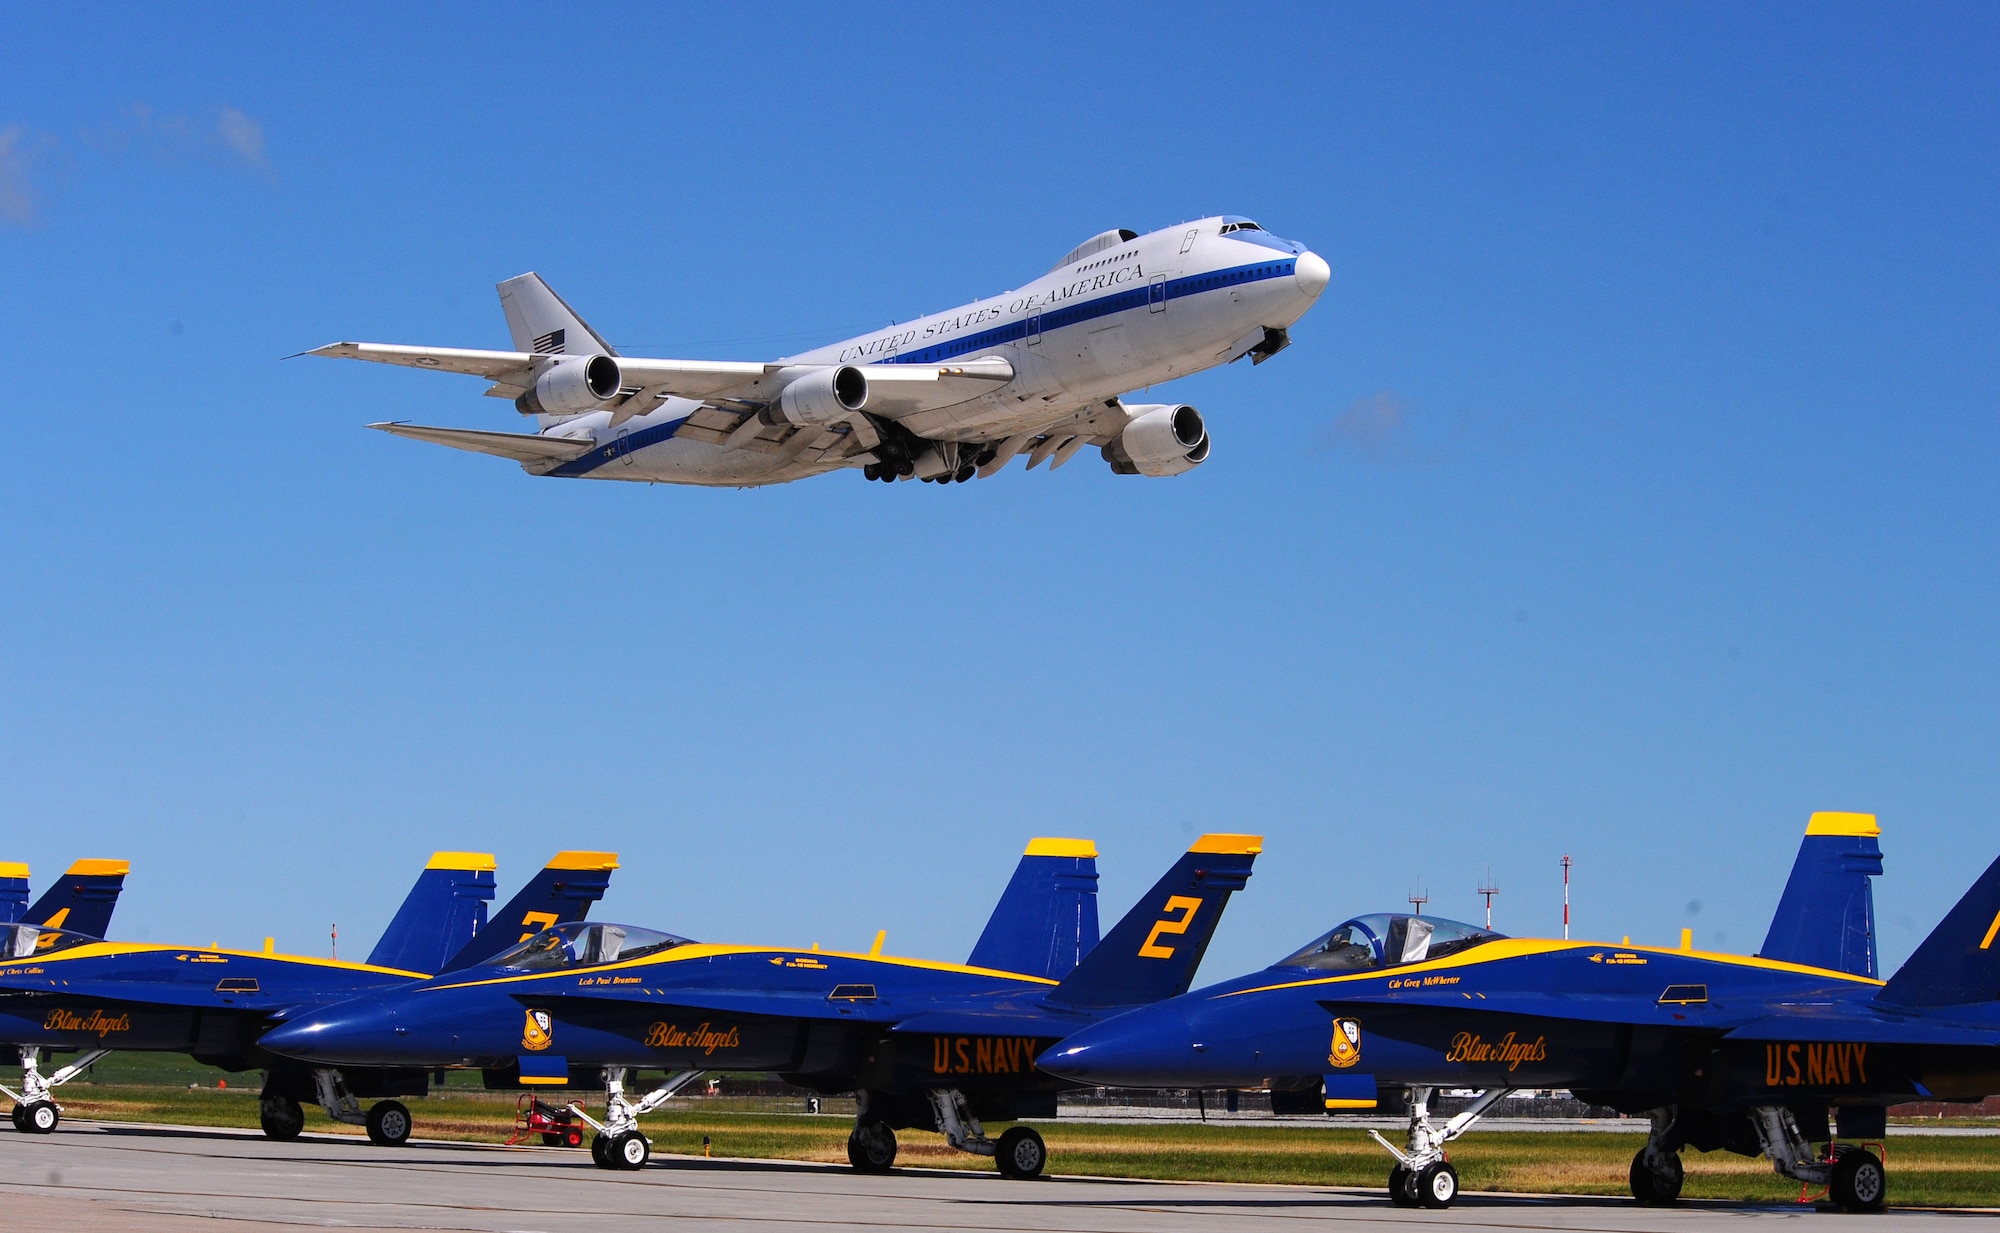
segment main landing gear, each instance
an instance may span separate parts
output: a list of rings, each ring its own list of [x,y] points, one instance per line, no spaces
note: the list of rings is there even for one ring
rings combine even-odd
[[[597,1167],[610,1170],[639,1170],[650,1160],[650,1141],[638,1129],[637,1118],[658,1108],[704,1072],[693,1070],[676,1072],[663,1084],[635,1103],[627,1099],[624,1092],[625,1070],[613,1067],[605,1070],[606,1108],[604,1119],[600,1122],[574,1103],[567,1107],[571,1115],[591,1126],[595,1131],[590,1146],[592,1160]]]
[[[311,1072],[316,1101],[333,1121],[363,1127],[370,1142],[380,1146],[403,1146],[413,1131],[413,1119],[406,1105],[396,1100],[381,1100],[364,1110],[337,1068],[316,1068]],[[259,1101],[260,1126],[267,1137],[281,1141],[296,1139],[304,1128],[304,1112],[296,1096],[270,1076]]]
[[[953,1148],[972,1154],[993,1157],[1001,1176],[1019,1181],[1040,1177],[1047,1163],[1047,1146],[1038,1132],[1027,1126],[1012,1126],[996,1140],[988,1137],[962,1092],[956,1089],[933,1089],[926,1092],[936,1128]],[[871,1093],[857,1093],[859,1109],[847,1145],[849,1164],[862,1173],[887,1173],[893,1166],[898,1148],[895,1131],[881,1111],[871,1107]]]
[[[1845,1212],[1877,1212],[1886,1208],[1886,1173],[1880,1158],[1860,1146],[1830,1142],[1824,1155],[1815,1152],[1811,1144],[1800,1129],[1790,1108],[1765,1106],[1750,1111],[1765,1156],[1773,1161],[1774,1172],[1812,1186],[1825,1186],[1832,1201]]]
[[[109,1054],[111,1050],[93,1050],[45,1077],[39,1072],[39,1048],[23,1047],[19,1052],[23,1084],[19,1093],[0,1084],[0,1090],[15,1100],[11,1116],[15,1129],[22,1133],[45,1134],[53,1132],[61,1120],[61,1106],[53,1100],[53,1090],[84,1072],[88,1067]]]
[[[1443,1209],[1450,1206],[1458,1195],[1458,1175],[1445,1154],[1444,1145],[1462,1135],[1500,1100],[1511,1094],[1513,1089],[1499,1088],[1483,1091],[1468,1108],[1440,1127],[1431,1122],[1427,1108],[1434,1089],[1430,1087],[1409,1088],[1410,1119],[1406,1146],[1400,1150],[1373,1129],[1368,1133],[1398,1160],[1389,1175],[1388,1195],[1397,1206]]]
[[[1672,1136],[1675,1110],[1672,1106],[1653,1110],[1649,1114],[1651,1126],[1647,1142],[1635,1155],[1627,1175],[1631,1191],[1640,1204],[1648,1206],[1667,1206],[1676,1202],[1681,1192],[1684,1175],[1677,1142]]]

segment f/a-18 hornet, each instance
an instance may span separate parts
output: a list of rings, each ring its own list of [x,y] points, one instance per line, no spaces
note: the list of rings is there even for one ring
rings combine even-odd
[[[2000,1089],[2000,860],[1991,865],[1897,973],[1885,982],[1876,977],[1871,878],[1881,867],[1875,819],[1867,814],[1815,814],[1771,931],[1758,957],[1696,952],[1684,933],[1682,949],[1507,937],[1451,920],[1386,913],[1349,920],[1268,969],[1084,1028],[1040,1059],[1043,1069],[1074,1081],[1113,1085],[1305,1088],[1331,1108],[1375,1108],[1408,1094],[1409,1132],[1403,1149],[1376,1138],[1395,1156],[1388,1192],[1397,1204],[1443,1207],[1457,1194],[1457,1175],[1443,1149],[1504,1095],[1523,1088],[1569,1088],[1586,1101],[1650,1118],[1651,1134],[1630,1165],[1631,1191],[1644,1204],[1670,1203],[1680,1195],[1682,1147],[1768,1156],[1779,1174],[1828,1191],[1847,1210],[1879,1209],[1887,1191],[1882,1157],[1865,1145],[1883,1138],[1888,1106],[1914,1100],[1976,1100]],[[1433,1124],[1426,1108],[1434,1089],[1483,1088],[1479,1098],[1445,1125]]]
[[[1290,345],[1289,331],[1330,281],[1325,259],[1245,218],[1220,215],[1141,235],[1126,228],[1104,232],[1071,250],[1045,275],[1015,290],[788,357],[752,363],[622,356],[533,272],[497,285],[514,349],[506,352],[341,341],[309,353],[479,376],[538,426],[531,434],[379,423],[370,426],[390,433],[516,460],[536,475],[743,487],[786,482],[843,468],[860,468],[869,479],[950,482],[991,475],[1025,451],[1029,466],[1060,466],[1092,444],[1116,473],[1166,477],[1191,470],[1210,456],[1204,417],[1190,405],[1124,403],[1120,396],[1246,357],[1257,365]]]

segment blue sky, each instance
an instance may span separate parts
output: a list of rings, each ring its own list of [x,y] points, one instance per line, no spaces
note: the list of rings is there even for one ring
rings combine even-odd
[[[2000,14],[1985,6],[1129,7],[713,8],[70,7],[15,10],[0,92],[0,305],[14,461],[0,476],[0,858],[30,860],[40,884],[81,854],[134,860],[119,934],[324,952],[330,923],[362,954],[433,847],[494,850],[504,894],[558,847],[610,847],[626,860],[603,914],[717,940],[860,946],[886,927],[891,952],[962,958],[1028,836],[1088,835],[1101,846],[1106,925],[1202,830],[1262,832],[1268,852],[1209,953],[1207,979],[1263,964],[1343,917],[1428,891],[1431,912],[1473,918],[1489,867],[1506,931],[1559,929],[1559,855],[1574,855],[1580,933],[1754,950],[1812,809],[1879,812],[1890,871],[1878,888],[1885,958],[1902,958],[2000,848],[2000,517]],[[1213,460],[1171,482],[1112,476],[1098,461],[945,488],[834,477],[748,493],[531,479],[509,464],[365,432],[373,419],[516,428],[473,380],[282,356],[335,339],[504,345],[494,282],[533,268],[625,351],[758,360],[1019,285],[1091,233],[1246,213],[1327,256],[1334,281],[1281,357],[1176,383],[1211,421]]]

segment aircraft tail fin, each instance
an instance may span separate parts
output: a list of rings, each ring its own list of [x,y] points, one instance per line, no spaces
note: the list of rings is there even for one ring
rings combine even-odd
[[[113,860],[85,859],[77,861],[27,909],[20,919],[24,923],[62,929],[92,937],[102,938],[106,935],[130,862]]]
[[[515,351],[539,354],[588,355],[598,353],[616,356],[617,352],[576,314],[537,274],[530,272],[498,283],[497,288]]]
[[[967,962],[971,966],[1062,980],[1098,942],[1096,848],[1090,840],[1040,838],[1032,839]]]
[[[1878,840],[1880,829],[1873,814],[1817,812],[1812,815],[1766,939],[1757,954],[1763,958],[1808,965],[1874,978],[1878,973],[1872,879],[1884,871]]]
[[[1245,885],[1261,845],[1261,836],[1212,834],[1202,836],[1051,992],[1050,1000],[1074,1005],[1100,1007],[1144,1005],[1186,992],[1232,893]]]
[[[432,974],[470,943],[486,925],[487,903],[495,897],[495,858],[490,854],[436,851],[366,961],[371,965]]]
[[[1914,1007],[1952,1006],[2000,1000],[2000,859],[1996,859],[1985,871],[1877,995],[1882,1002]]]
[[[30,874],[29,868],[25,863],[11,862],[0,862],[0,925],[13,923],[21,919],[30,902],[29,878]]]
[[[482,964],[506,949],[553,925],[584,920],[591,905],[603,897],[618,862],[615,852],[565,851],[559,853],[504,906],[491,914],[490,923],[438,969],[440,974]]]

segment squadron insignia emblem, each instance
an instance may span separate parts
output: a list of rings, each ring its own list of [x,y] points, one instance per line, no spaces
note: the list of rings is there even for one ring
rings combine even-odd
[[[548,1011],[529,1009],[526,1013],[526,1017],[521,1045],[524,1050],[531,1052],[538,1052],[546,1050],[552,1042],[552,1018]]]
[[[1328,1058],[1329,1065],[1337,1069],[1351,1068],[1358,1062],[1360,1055],[1360,1027],[1357,1019],[1349,1018],[1338,1018],[1334,1020],[1330,1052]]]

